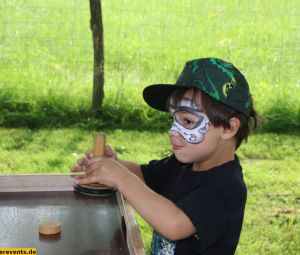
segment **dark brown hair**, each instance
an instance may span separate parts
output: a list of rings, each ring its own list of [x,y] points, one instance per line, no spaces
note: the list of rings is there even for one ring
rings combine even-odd
[[[249,134],[257,128],[259,117],[252,106],[251,112],[249,117],[238,111],[214,99],[205,93],[196,88],[192,88],[193,92],[193,96],[192,101],[200,107],[197,98],[201,97],[201,101],[202,107],[204,111],[207,115],[211,123],[216,127],[222,126],[225,128],[230,128],[230,119],[234,117],[240,120],[240,126],[235,136],[236,140],[236,150],[243,141],[247,141]],[[169,98],[167,104],[169,105],[171,97],[172,99],[172,103],[176,105],[180,102],[184,95],[189,89],[178,89],[173,92]]]

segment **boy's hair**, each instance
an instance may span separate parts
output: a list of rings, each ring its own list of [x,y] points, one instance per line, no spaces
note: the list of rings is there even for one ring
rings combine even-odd
[[[240,120],[240,126],[235,136],[236,140],[236,149],[241,145],[242,141],[246,141],[251,131],[254,131],[257,127],[259,117],[253,107],[251,108],[249,117],[242,113],[232,108],[227,106],[219,101],[216,100],[210,96],[196,88],[192,88],[193,90],[193,96],[192,101],[198,106],[197,97],[200,96],[201,98],[201,103],[204,111],[207,115],[210,121],[215,127],[219,127],[230,128],[230,118],[234,117]],[[183,97],[184,95],[190,88],[185,89],[179,89],[174,91],[168,99],[167,104],[169,104],[171,97],[173,104],[177,105]]]

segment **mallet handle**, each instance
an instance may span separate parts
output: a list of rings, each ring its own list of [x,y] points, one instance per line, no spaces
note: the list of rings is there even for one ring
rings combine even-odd
[[[94,152],[95,156],[99,157],[103,157],[105,155],[105,151],[106,139],[105,134],[101,133],[97,133],[94,138]]]
[[[104,133],[97,133],[94,138],[94,149],[93,149],[95,156],[100,157],[104,157],[105,155],[105,153],[106,137]],[[90,188],[93,187],[105,187],[107,186],[97,183],[93,183],[88,185]]]

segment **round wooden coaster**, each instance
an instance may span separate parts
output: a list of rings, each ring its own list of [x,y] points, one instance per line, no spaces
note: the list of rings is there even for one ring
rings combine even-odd
[[[56,234],[61,232],[61,223],[57,221],[49,220],[45,220],[47,221],[42,221],[39,225],[39,233],[43,234],[48,235]]]
[[[81,184],[80,186],[88,189],[99,190],[107,189],[111,189],[111,188],[101,184],[97,183],[93,183],[89,184]]]
[[[116,190],[117,189],[110,188],[106,186],[97,187],[88,185],[81,185],[74,183],[73,186],[75,191],[76,191],[82,194],[92,196],[103,196],[108,195],[115,192]]]

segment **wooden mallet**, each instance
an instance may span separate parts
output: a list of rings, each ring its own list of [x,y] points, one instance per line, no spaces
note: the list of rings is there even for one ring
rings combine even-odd
[[[96,196],[109,194],[115,191],[115,189],[106,186],[98,183],[84,184],[81,185],[74,183],[74,190],[75,190],[83,194]],[[105,151],[106,139],[105,134],[101,133],[97,133],[94,138],[94,146],[93,151],[96,157],[101,157],[105,156]]]

